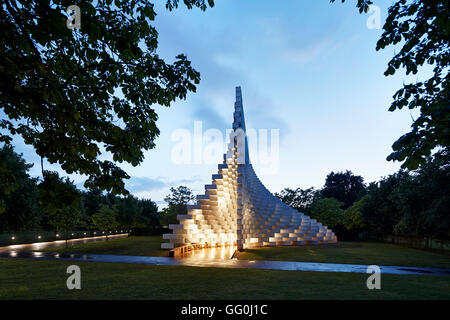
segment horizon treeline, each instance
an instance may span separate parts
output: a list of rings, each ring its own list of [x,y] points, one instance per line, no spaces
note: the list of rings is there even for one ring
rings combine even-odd
[[[450,231],[450,153],[445,148],[432,155],[416,170],[411,171],[402,169],[395,173],[384,177],[377,181],[366,184],[361,176],[354,175],[351,171],[331,173],[327,176],[324,187],[317,190],[313,188],[305,189],[298,188],[294,189],[287,188],[275,194],[280,200],[315,219],[334,230],[339,240],[375,240],[406,243],[427,248],[432,246],[433,241],[438,243],[442,247],[449,245]]]

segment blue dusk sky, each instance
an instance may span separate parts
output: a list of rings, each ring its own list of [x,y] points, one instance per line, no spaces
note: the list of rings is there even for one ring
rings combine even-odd
[[[155,23],[159,33],[158,55],[171,62],[177,54],[184,53],[201,74],[201,80],[196,93],[189,93],[186,100],[175,102],[170,108],[154,105],[159,117],[157,124],[161,132],[156,142],[156,148],[145,153],[145,161],[137,167],[125,164],[120,165],[132,178],[125,185],[135,196],[149,198],[160,204],[171,186],[185,185],[193,189],[196,194],[204,192],[204,184],[211,183],[211,174],[217,173],[217,164],[223,160],[219,155],[213,165],[212,160],[180,164],[173,161],[172,153],[177,144],[173,139],[174,132],[184,129],[193,135],[195,121],[201,121],[202,131],[213,128],[224,132],[231,127],[236,86],[241,86],[247,129],[279,129],[278,163],[274,170],[264,170],[264,166],[255,161],[254,167],[261,180],[272,193],[287,187],[294,188],[322,187],[328,172],[349,170],[363,177],[367,183],[397,171],[401,164],[386,161],[386,157],[391,151],[391,145],[398,137],[410,130],[412,113],[408,110],[388,112],[394,94],[404,82],[415,81],[416,77],[409,79],[402,72],[386,78],[383,74],[396,49],[392,47],[377,52],[374,47],[383,30],[368,29],[366,23],[371,14],[359,14],[354,1],[331,3],[327,0],[217,0],[215,6],[203,12],[198,9],[188,10],[183,5],[171,12],[166,10],[162,0],[155,4],[157,15]],[[15,139],[16,150],[24,154],[25,160],[36,163],[29,173],[34,176],[40,176],[39,160],[32,147],[26,145],[19,139]],[[389,1],[381,1],[381,25],[385,20]],[[80,187],[86,177],[71,175]],[[58,166],[45,163],[45,169],[58,170]]]

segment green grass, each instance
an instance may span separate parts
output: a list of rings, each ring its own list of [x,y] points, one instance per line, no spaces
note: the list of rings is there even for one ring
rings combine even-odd
[[[160,247],[163,240],[161,236],[133,236],[126,238],[121,238],[111,239],[103,241],[93,242],[71,246],[67,248],[63,247],[59,248],[51,248],[39,251],[48,252],[71,253],[102,254],[129,255],[134,256],[168,256],[168,250],[161,250]]]
[[[381,276],[381,290],[368,290],[366,286],[367,274],[287,271],[247,269],[229,269],[189,267],[136,265],[128,264],[8,259],[0,259],[0,299],[450,299],[450,278],[438,276],[387,275]],[[66,285],[67,276],[66,268],[72,264],[77,264],[81,269],[81,290],[67,290]]]
[[[450,268],[450,255],[437,253],[390,244],[370,242],[340,242],[336,244],[309,246],[287,247],[266,247],[262,248],[248,249],[238,255],[238,259],[243,260],[270,260],[314,262],[335,263],[358,264],[392,265],[405,266],[418,266],[427,267]]]

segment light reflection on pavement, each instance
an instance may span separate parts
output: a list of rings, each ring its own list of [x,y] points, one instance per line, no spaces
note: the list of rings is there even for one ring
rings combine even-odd
[[[39,242],[28,244],[21,244],[5,246],[0,248],[0,254],[8,253],[12,255],[12,256],[16,255],[20,252],[30,252],[37,251],[49,248],[56,248],[65,246],[65,240],[55,240],[57,241],[45,242]],[[95,237],[90,237],[74,239],[68,239],[68,246],[70,246],[92,242],[104,241],[106,238],[106,236],[97,236]],[[108,238],[117,238],[128,237],[128,233],[123,233],[125,234],[108,235]]]

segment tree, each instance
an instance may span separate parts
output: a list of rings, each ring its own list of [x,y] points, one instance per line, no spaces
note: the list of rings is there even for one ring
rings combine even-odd
[[[54,226],[56,231],[64,234],[64,236],[66,247],[68,246],[68,242],[69,232],[79,227],[83,227],[86,225],[85,218],[82,211],[81,207],[76,209],[72,207],[66,207],[66,208],[59,210],[54,214],[50,216],[49,223]]]
[[[351,206],[355,201],[364,195],[365,191],[365,185],[362,177],[354,175],[352,172],[347,170],[346,172],[338,172],[336,173],[332,172],[329,174],[327,176],[325,184],[321,192],[324,198],[334,198],[339,201],[342,201],[344,204],[343,208],[344,210]]]
[[[39,203],[42,209],[47,213],[51,215],[55,214],[59,211],[65,210],[68,206],[76,209],[80,207],[81,193],[71,181],[67,178],[64,179],[59,176],[58,172],[47,171],[43,171],[43,181],[37,186],[40,196]]]
[[[402,215],[400,220],[394,227],[394,234],[408,238],[425,239],[425,247],[429,247],[433,238],[437,239],[443,244],[448,243],[449,237],[450,214],[448,209],[450,206],[450,157],[448,152],[442,151],[437,153],[434,157],[429,157],[425,164],[421,165],[417,171],[409,178],[400,183],[393,193],[393,198],[399,206]]]
[[[0,194],[4,196],[8,195],[15,190],[21,185],[19,181],[28,178],[28,173],[29,169],[34,165],[32,164],[27,164],[20,154],[15,153],[12,146],[8,145],[4,145],[0,151]],[[0,213],[3,213],[5,210],[5,206],[2,198],[0,204]]]
[[[275,193],[275,196],[288,205],[296,209],[300,212],[309,213],[311,208],[312,203],[320,196],[320,192],[312,187],[304,190],[300,188],[295,189],[295,190],[288,188],[283,189],[280,193]]]
[[[106,232],[106,239],[108,240],[108,231],[117,228],[119,225],[116,219],[117,215],[117,210],[116,206],[109,207],[109,206],[105,204],[101,204],[98,212],[94,214],[91,218],[93,225],[101,231]]]
[[[153,228],[156,228],[160,226],[160,222],[161,218],[160,214],[158,211],[158,207],[155,202],[149,199],[141,199],[138,204],[142,209],[140,220],[147,226],[149,226]]]
[[[51,205],[46,201],[40,202],[46,204],[43,209],[49,216],[49,223],[55,227],[56,231],[64,233],[64,237],[67,248],[68,242],[68,233],[78,227],[84,227],[86,224],[86,219],[80,193],[76,188],[72,181],[67,178],[60,178],[57,172],[46,172],[45,178],[46,176],[54,185],[58,186],[58,193],[61,192],[63,199],[58,199],[59,203],[56,205]],[[48,198],[53,198],[55,194],[51,195],[49,191],[49,194],[44,195]]]
[[[10,145],[4,145],[0,150],[0,231],[12,231],[29,230],[35,228],[42,219],[43,214],[38,205],[39,195],[37,188],[37,179],[29,177],[28,170],[34,165],[26,163],[21,154],[17,154]]]
[[[428,158],[426,163],[419,168],[419,175],[421,187],[418,193],[427,195],[426,203],[427,207],[424,213],[427,220],[427,224],[431,226],[433,237],[440,242],[442,246],[448,244],[450,239],[450,212],[448,208],[450,208],[450,150],[441,150],[432,157]]]
[[[370,195],[366,195],[354,203],[348,208],[344,211],[344,218],[343,220],[345,228],[350,231],[363,231],[366,226],[362,212],[362,209],[369,196]]]
[[[191,190],[185,186],[180,186],[176,188],[170,187],[171,194],[167,195],[164,199],[169,205],[165,208],[163,210],[161,221],[164,227],[170,224],[174,224],[178,223],[177,215],[182,214],[186,214],[187,210],[187,204],[196,198],[193,195]]]
[[[406,74],[415,74],[427,64],[433,67],[432,75],[426,80],[406,84],[393,95],[394,100],[388,111],[392,111],[406,107],[410,109],[420,108],[420,114],[413,122],[411,131],[400,137],[392,146],[393,151],[386,159],[390,161],[404,161],[401,168],[417,169],[420,164],[424,164],[427,158],[436,147],[450,148],[450,110],[449,106],[450,92],[450,76],[449,72],[450,60],[450,25],[448,21],[449,3],[445,0],[419,0],[413,1],[397,0],[390,6],[381,38],[377,42],[376,50],[401,43],[401,48],[389,62],[388,67],[384,74],[387,76],[392,75],[401,67],[406,69]],[[372,0],[358,0],[357,5],[361,13],[367,12]]]
[[[108,193],[106,194],[107,202],[111,205],[113,205],[118,203],[119,201],[119,197],[112,193]]]
[[[364,202],[362,209],[362,214],[372,237],[382,240],[394,234],[394,227],[400,220],[402,216],[401,208],[394,195],[396,188],[405,180],[410,178],[409,173],[401,169],[400,171],[387,177],[383,178],[378,183],[371,183],[368,188],[368,196]]]
[[[141,216],[143,209],[139,206],[138,199],[131,195],[119,200],[117,206],[117,221],[119,226],[122,227],[127,228],[144,227],[145,225],[142,220]]]
[[[186,205],[187,204],[191,201],[195,199],[194,195],[192,194],[192,190],[185,186],[180,186],[176,188],[172,187],[170,189],[171,194],[167,195],[163,200],[169,204],[182,204]]]
[[[109,204],[109,200],[106,195],[103,195],[103,192],[98,188],[93,188],[93,189],[86,191],[82,193],[82,199],[84,206],[86,214],[86,215],[91,216],[98,212],[99,209],[102,204]]]
[[[76,0],[81,12],[81,30],[66,28],[66,9],[73,2],[65,0],[6,0],[1,3],[0,18],[0,107],[5,118],[0,120],[0,142],[10,143],[13,135],[20,135],[26,143],[34,147],[38,155],[52,163],[57,163],[68,173],[77,173],[89,176],[84,185],[87,189],[97,187],[117,193],[127,194],[123,180],[130,177],[113,162],[100,159],[104,151],[111,153],[115,162],[127,162],[135,166],[143,161],[143,151],[155,147],[155,138],[160,134],[156,124],[157,114],[151,106],[156,103],[167,107],[178,98],[185,99],[188,92],[195,92],[201,76],[183,54],[178,55],[173,63],[167,63],[156,54],[158,32],[152,24],[156,15],[153,4],[146,0],[124,1],[101,0]],[[213,0],[183,0],[188,8],[197,7],[204,11],[208,4],[213,7]],[[170,10],[178,6],[178,0],[167,0],[166,7]]]
[[[339,225],[343,223],[343,210],[340,208],[345,204],[333,198],[325,198],[317,201],[313,205],[311,211],[311,217],[315,219],[330,228],[334,228]]]
[[[161,222],[162,226],[166,227],[170,224],[175,224],[179,223],[176,215],[187,214],[187,212],[186,205],[182,204],[171,204],[166,207],[162,209],[162,211]]]

